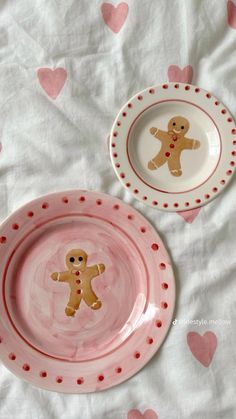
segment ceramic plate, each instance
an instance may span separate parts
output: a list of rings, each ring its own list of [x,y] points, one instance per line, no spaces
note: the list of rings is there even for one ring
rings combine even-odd
[[[170,83],[146,89],[133,97],[120,111],[114,123],[110,137],[110,151],[112,163],[116,173],[123,185],[133,193],[136,198],[152,206],[169,211],[179,211],[202,206],[218,195],[231,179],[235,167],[236,145],[236,129],[232,116],[222,103],[209,93],[197,87],[180,83]]]
[[[0,358],[9,369],[18,376],[42,388],[70,393],[78,393],[102,390],[122,382],[141,369],[160,347],[170,325],[174,306],[175,288],[172,267],[167,253],[159,236],[146,219],[128,205],[108,195],[85,191],[70,191],[48,195],[31,202],[14,213],[0,226],[0,277],[2,288],[0,310]]]

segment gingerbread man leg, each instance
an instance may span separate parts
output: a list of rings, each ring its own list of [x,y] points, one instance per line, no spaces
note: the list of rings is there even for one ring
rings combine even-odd
[[[168,167],[170,171],[170,173],[174,176],[178,177],[182,175],[181,165],[180,160],[180,155],[173,155],[168,161]]]
[[[68,303],[65,309],[65,312],[67,316],[72,316],[72,318],[75,314],[76,310],[78,310],[81,302],[81,297],[76,295],[73,293],[71,293],[70,296]]]
[[[160,150],[160,151],[153,159],[149,161],[148,166],[149,169],[151,170],[155,170],[160,167],[166,162],[167,158],[162,150]]]
[[[91,289],[91,291],[84,294],[83,297],[83,298],[85,302],[91,309],[96,310],[100,308],[101,308],[102,304],[101,302],[93,291]]]

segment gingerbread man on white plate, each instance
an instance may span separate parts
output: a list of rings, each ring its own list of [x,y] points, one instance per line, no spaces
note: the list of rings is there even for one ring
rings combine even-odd
[[[180,159],[183,150],[194,150],[199,148],[201,144],[199,140],[187,138],[185,135],[189,129],[190,124],[188,120],[181,116],[174,116],[168,123],[168,131],[159,130],[158,128],[154,127],[150,128],[150,133],[162,143],[161,148],[159,152],[153,159],[149,161],[148,166],[149,170],[155,170],[163,165],[167,162],[169,170],[172,175],[177,177],[182,175],[182,171]]]
[[[51,278],[55,281],[63,282],[67,282],[70,287],[70,295],[69,300],[65,309],[65,314],[68,316],[74,316],[77,310],[79,309],[82,299],[91,309],[96,310],[101,308],[102,304],[95,293],[92,288],[92,280],[96,277],[101,274],[105,271],[105,264],[99,264],[91,266],[87,266],[87,262],[88,256],[84,250],[78,249],[72,249],[67,253],[66,258],[66,263],[68,270],[64,272],[55,272],[51,274]]]

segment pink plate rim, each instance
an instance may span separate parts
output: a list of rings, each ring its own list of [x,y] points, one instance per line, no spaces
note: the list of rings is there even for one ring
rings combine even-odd
[[[0,268],[0,278],[2,285],[0,312],[0,358],[7,368],[19,377],[41,388],[53,391],[68,393],[85,393],[104,390],[125,381],[139,371],[154,355],[161,345],[170,327],[174,309],[175,299],[175,284],[174,275],[170,259],[163,243],[157,232],[145,218],[136,210],[117,198],[103,193],[83,190],[69,190],[61,192],[57,192],[42,196],[26,204],[14,212],[0,226],[0,257],[2,262]],[[128,231],[129,236],[135,238],[136,244],[145,261],[147,267],[149,280],[146,307],[128,340],[108,354],[98,359],[75,363],[51,358],[29,346],[16,331],[6,312],[3,295],[3,277],[9,255],[14,262],[14,248],[25,238],[21,236],[21,231],[24,230],[24,236],[44,220],[51,220],[55,215],[55,211],[62,216],[70,214],[79,217],[86,213],[90,216],[106,216],[108,223],[119,223],[119,226]]]

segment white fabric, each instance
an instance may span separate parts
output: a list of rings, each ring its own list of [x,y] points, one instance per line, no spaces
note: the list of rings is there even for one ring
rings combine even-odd
[[[236,114],[236,79],[235,74],[236,52],[236,30],[228,26],[226,0],[127,0],[129,11],[126,21],[119,33],[112,32],[104,22],[100,9],[102,2],[93,0],[24,0],[18,1],[2,0],[0,6],[0,119],[2,150],[0,154],[0,220],[29,200],[49,192],[75,188],[86,188],[105,192],[119,197],[143,213],[159,231],[171,255],[175,268],[177,287],[177,300],[175,318],[180,319],[231,319],[229,326],[176,324],[172,327],[164,344],[158,353],[144,369],[125,383],[101,393],[86,395],[66,395],[40,390],[18,379],[1,364],[0,369],[0,418],[37,419],[53,418],[78,419],[126,419],[129,410],[137,409],[143,412],[147,409],[153,409],[160,419],[200,419],[235,419],[235,384],[236,335],[234,326],[236,285],[235,276],[236,215],[235,210],[235,179],[220,197],[202,209],[193,223],[189,225],[176,213],[165,213],[148,207],[134,199],[123,188],[115,176],[109,158],[106,139],[117,112],[129,97],[145,87],[167,81],[167,68],[172,64],[180,66],[193,65],[193,83],[211,91],[222,100],[232,113]],[[189,330],[202,334],[211,329],[217,335],[218,345],[211,365],[207,369],[195,359],[188,348],[186,337]],[[36,74],[39,67],[64,67],[68,75],[66,83],[55,101],[49,98],[40,85]]]

